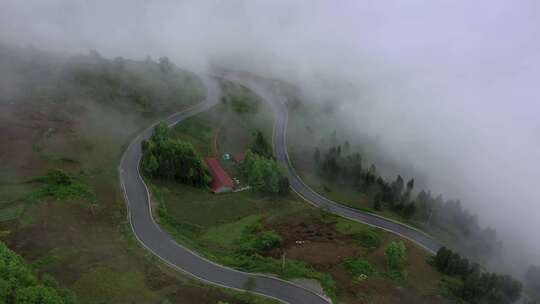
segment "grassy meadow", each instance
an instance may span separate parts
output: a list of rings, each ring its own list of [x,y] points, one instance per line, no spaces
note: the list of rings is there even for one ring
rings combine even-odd
[[[272,274],[287,279],[307,278],[318,282],[326,293],[336,301],[343,303],[440,303],[446,303],[439,294],[440,275],[425,261],[429,256],[423,249],[405,240],[408,258],[403,277],[396,278],[389,275],[384,255],[384,247],[391,242],[402,241],[399,237],[365,225],[331,215],[306,203],[291,193],[285,196],[264,195],[250,190],[236,193],[213,194],[207,189],[202,189],[167,181],[151,180],[151,188],[155,215],[160,225],[180,242],[212,260],[241,270]],[[271,133],[271,117],[253,119],[249,116],[270,115],[270,111],[239,112],[226,98],[222,103],[210,110],[178,124],[173,131],[174,137],[193,142],[200,155],[219,157],[225,153],[243,153],[253,142],[253,132],[260,129],[265,134]],[[346,260],[363,258],[376,271],[362,281],[346,270]],[[279,244],[262,250],[257,247],[257,241],[267,234],[279,236]],[[236,165],[220,158],[224,168],[232,176],[242,178]],[[257,108],[263,108],[263,103],[257,103]]]
[[[34,49],[18,49],[1,45],[0,74],[4,77],[18,75],[10,91],[0,97],[0,160],[0,240],[26,260],[38,276],[51,275],[63,286],[73,291],[79,304],[165,303],[167,299],[173,303],[270,303],[259,298],[201,284],[164,265],[140,246],[133,236],[126,215],[126,207],[118,180],[117,167],[122,153],[132,137],[154,121],[199,102],[204,96],[204,88],[197,76],[157,60],[134,61],[120,58],[109,60],[96,53],[72,56],[45,53]],[[68,173],[75,182],[74,187],[50,188],[44,179],[49,169],[59,168]]]

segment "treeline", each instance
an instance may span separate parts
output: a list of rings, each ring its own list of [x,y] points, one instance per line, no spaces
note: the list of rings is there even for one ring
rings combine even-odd
[[[157,62],[148,57],[143,61],[136,61],[118,57],[112,60],[104,59],[97,51],[93,51],[88,55],[73,56],[67,64],[63,77],[70,80],[70,85],[78,88],[88,96],[101,102],[109,104],[122,109],[127,106],[131,106],[135,103],[137,111],[144,113],[163,113],[172,111],[185,104],[200,100],[204,95],[204,88],[202,83],[195,75],[180,69],[166,57],[159,58]]]
[[[481,271],[479,264],[471,262],[457,253],[450,250],[443,246],[434,258],[433,264],[441,273],[453,277],[445,281],[447,287],[452,294],[470,303],[487,304],[511,304],[521,298],[522,286],[520,282],[508,275],[502,275]]]
[[[68,290],[64,288],[53,278],[46,274],[42,275],[40,280],[35,274],[25,261],[14,252],[7,248],[3,242],[0,242],[0,303],[11,304],[76,304],[75,296]]]
[[[415,196],[415,179],[405,180],[400,174],[393,181],[387,181],[378,173],[375,164],[365,167],[361,155],[350,151],[350,144],[346,141],[343,145],[333,146],[323,153],[316,147],[314,154],[314,160],[319,177],[329,181],[338,181],[351,186],[361,192],[366,194],[372,203],[372,208],[377,211],[385,209],[390,210],[407,220],[423,227],[428,231],[443,232],[455,246],[461,249],[469,255],[485,259],[490,259],[498,256],[502,244],[497,240],[495,230],[491,228],[482,229],[479,224],[477,216],[473,216],[466,211],[459,200],[444,200],[442,195],[435,196],[429,191],[421,190]]]
[[[384,208],[388,208],[410,220],[417,212],[417,206],[412,197],[412,193],[414,186],[414,179],[411,179],[406,182],[399,174],[394,182],[386,182],[378,173],[375,165],[371,165],[367,168],[363,168],[362,158],[359,153],[349,153],[350,147],[349,143],[345,142],[343,149],[341,145],[332,147],[321,156],[320,150],[316,148],[314,157],[319,175],[328,180],[337,180],[351,185],[360,191],[365,193],[370,197],[373,202],[373,209],[379,211]]]
[[[242,162],[241,169],[249,184],[252,189],[268,193],[285,194],[288,192],[289,184],[286,172],[284,168],[276,162],[272,155],[271,146],[266,140],[261,132],[257,130],[253,146],[246,153],[244,161]]]
[[[221,85],[223,93],[221,100],[224,104],[228,105],[234,111],[240,113],[254,113],[258,111],[260,105],[260,101],[257,95],[250,90],[238,84],[226,81],[222,81]]]
[[[176,139],[172,139],[170,135],[170,128],[166,123],[162,122],[155,126],[151,138],[142,142],[142,147],[143,155],[141,163],[141,169],[145,175],[149,177],[173,180],[198,187],[205,187],[211,180],[207,166],[196,152],[192,144]]]
[[[205,93],[203,82],[194,74],[178,68],[166,56],[155,60],[148,57],[144,60],[132,60],[120,57],[109,59],[102,56],[96,51],[92,51],[88,54],[68,55],[43,51],[32,47],[19,47],[0,44],[0,63],[3,67],[0,71],[0,78],[12,79],[13,75],[17,75],[17,81],[10,82],[10,90],[4,90],[0,97],[0,101],[17,102],[42,101],[69,102],[89,104],[93,101],[121,112],[137,113],[147,116],[162,115],[176,110],[182,106],[200,101]]]

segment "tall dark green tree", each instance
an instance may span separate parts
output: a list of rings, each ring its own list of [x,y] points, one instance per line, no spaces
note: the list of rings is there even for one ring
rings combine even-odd
[[[266,140],[263,135],[261,131],[257,131],[255,135],[255,141],[251,149],[252,152],[261,156],[268,158],[273,158],[272,150],[270,145]]]
[[[486,272],[482,273],[478,264],[470,262],[459,254],[450,250],[445,247],[441,247],[437,253],[434,260],[435,267],[441,272],[447,275],[458,277],[462,280],[463,284],[458,289],[452,291],[457,296],[465,300],[470,303],[501,304],[509,304],[513,303],[521,297],[522,287],[521,283],[508,275],[502,275]]]

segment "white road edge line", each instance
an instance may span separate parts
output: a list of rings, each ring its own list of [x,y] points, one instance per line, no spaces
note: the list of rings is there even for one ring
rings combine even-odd
[[[228,286],[202,278],[179,267],[162,257],[148,246],[140,239],[135,231],[131,218],[131,211],[129,207],[129,202],[122,175],[123,171],[121,165],[130,147],[138,141],[139,137],[160,122],[189,111],[198,106],[203,106],[206,100],[203,101],[171,115],[164,119],[156,122],[142,131],[133,139],[124,152],[121,158],[118,168],[119,176],[128,211],[127,216],[134,235],[137,239],[144,247],[170,266],[201,281],[217,286],[230,289],[257,294],[269,298],[274,299],[280,302],[288,304],[293,304],[278,298],[258,292]],[[302,289],[311,293],[321,298],[327,302],[332,303],[331,299],[328,298],[293,282],[284,280],[280,278],[258,273],[250,273],[241,271],[222,265],[216,263],[205,258],[188,248],[176,242],[174,242],[176,246],[185,250],[205,261],[224,269],[248,275],[257,276],[278,280]],[[161,230],[160,226],[155,222],[150,203],[150,194],[146,185],[141,177],[139,170],[140,158],[137,167],[138,177],[145,187],[147,194],[147,201],[151,218],[154,224]],[[180,120],[169,125],[174,126],[182,120]],[[208,108],[214,107],[213,105]]]

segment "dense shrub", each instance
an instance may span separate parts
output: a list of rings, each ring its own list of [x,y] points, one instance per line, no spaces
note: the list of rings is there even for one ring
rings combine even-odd
[[[399,271],[404,267],[407,257],[406,252],[406,248],[403,242],[392,242],[386,246],[384,254],[389,270]]]
[[[260,99],[250,90],[240,85],[228,82],[224,82],[222,85],[223,92],[222,99],[222,103],[229,105],[233,111],[243,114],[248,113],[255,113],[258,111],[260,104]]]
[[[347,271],[353,278],[357,278],[362,275],[369,276],[376,274],[376,271],[374,267],[366,260],[362,258],[351,258],[353,259],[348,259],[343,263],[344,267]]]
[[[75,302],[72,294],[68,291],[64,289],[53,279],[49,276],[44,277],[43,281],[41,282],[22,258],[8,248],[0,241],[0,303],[13,304],[72,304]]]
[[[277,234],[275,232],[269,231],[265,231],[256,237],[253,243],[254,248],[258,251],[261,252],[267,251],[280,246],[282,241],[281,237]]]
[[[285,171],[275,160],[261,156],[249,150],[248,151],[242,164],[242,172],[247,179],[249,185],[252,189],[270,193],[275,193],[284,194],[288,192],[289,185],[287,176]]]
[[[447,289],[457,296],[471,303],[508,304],[513,303],[521,297],[522,287],[521,283],[508,275],[501,275],[493,273],[482,272],[479,265],[475,263],[470,263],[467,258],[462,257],[457,253],[450,250],[445,247],[441,247],[434,259],[434,265],[440,272],[452,277],[446,280]]]
[[[141,163],[141,168],[143,172],[147,176],[177,181],[195,186],[202,187],[208,184],[211,180],[206,166],[201,157],[198,156],[192,144],[187,142],[170,138],[170,129],[164,122],[157,124],[150,139],[143,141],[142,145],[143,157]]]
[[[37,180],[45,184],[28,195],[29,201],[34,201],[50,197],[58,200],[71,199],[80,199],[91,204],[96,204],[96,197],[94,192],[86,185],[77,179],[70,176],[65,172],[59,169],[50,169],[46,177]]]
[[[69,175],[63,171],[59,169],[50,169],[48,172],[47,176],[47,180],[50,184],[55,185],[70,185],[72,181]]]
[[[358,233],[354,234],[353,233],[352,238],[362,246],[368,248],[378,248],[381,244],[382,242],[380,237],[377,233],[377,232],[371,229]]]
[[[350,144],[346,142],[342,145],[334,145],[324,152],[316,147],[313,156],[317,174],[326,181],[339,182],[345,184],[367,195],[371,201],[372,208],[377,211],[388,209],[405,219],[434,232],[446,231],[458,237],[451,239],[453,245],[460,248],[469,255],[484,259],[497,257],[502,244],[497,240],[495,230],[491,228],[481,228],[478,222],[478,217],[470,214],[459,200],[444,200],[442,195],[435,196],[429,191],[420,190],[415,197],[414,192],[415,183],[414,179],[405,180],[400,174],[393,180],[388,180],[379,173],[375,165],[368,165],[364,163],[361,154],[350,151]],[[330,191],[325,184],[325,191]],[[335,138],[330,141],[335,143]]]
[[[281,237],[273,231],[267,231],[259,232],[253,231],[248,227],[244,233],[244,237],[240,240],[237,252],[243,255],[262,254],[272,249],[276,248],[280,246],[282,241]]]

